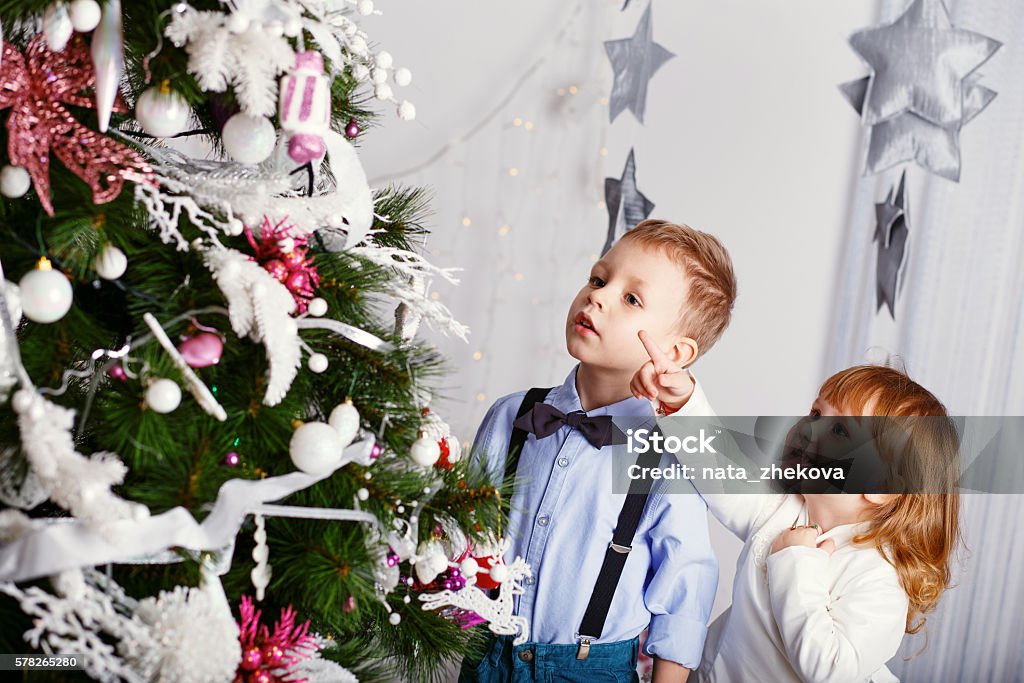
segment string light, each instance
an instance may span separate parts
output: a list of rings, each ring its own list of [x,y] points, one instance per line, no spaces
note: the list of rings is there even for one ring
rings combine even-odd
[[[524,274],[520,272],[516,273],[515,272],[514,279],[517,281],[522,281],[524,278]]]
[[[475,351],[473,355],[473,360],[477,361],[481,360],[483,356],[482,352],[478,351]]]
[[[476,399],[480,402],[482,402],[486,400],[486,395],[482,392],[477,394]]]
[[[510,231],[510,227],[508,224],[504,224],[499,228],[498,232],[499,236],[506,236],[509,232]]]
[[[531,304],[535,305],[539,305],[540,301],[539,297],[533,297],[531,300]]]
[[[556,91],[557,95],[560,97],[564,96],[566,93],[566,89],[564,88],[558,88]]]
[[[532,121],[526,121],[524,125],[524,127],[527,131],[531,131],[534,129],[534,125]]]
[[[575,95],[578,93],[578,89],[576,85],[571,85],[568,90],[570,94]]]
[[[608,149],[605,147],[603,147],[599,149],[599,155],[605,158],[608,154]]]
[[[517,127],[521,126],[523,123],[523,119],[519,117],[515,117],[513,120],[513,125]]]
[[[598,101],[600,105],[604,106],[608,106],[610,100],[606,97],[600,97]]]
[[[510,167],[512,168],[509,168],[508,173],[510,176],[514,177],[518,176],[519,172],[518,168],[514,167]]]
[[[439,301],[441,297],[439,293],[435,291],[431,293],[430,298],[434,301]]]
[[[606,207],[605,201],[601,200],[597,202],[597,208],[603,211]]]
[[[468,228],[471,224],[471,220],[468,216],[464,216],[462,219],[462,225]]]

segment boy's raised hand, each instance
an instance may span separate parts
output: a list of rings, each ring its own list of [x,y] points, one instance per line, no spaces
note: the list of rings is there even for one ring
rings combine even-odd
[[[693,391],[694,383],[688,371],[673,363],[645,330],[640,330],[638,335],[650,357],[633,376],[630,385],[633,395],[638,398],[647,398],[651,400],[659,399],[666,412],[674,412],[684,405]]]

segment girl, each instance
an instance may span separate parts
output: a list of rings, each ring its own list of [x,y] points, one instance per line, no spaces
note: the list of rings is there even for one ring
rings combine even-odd
[[[787,448],[787,457],[798,459],[806,453],[826,453],[857,430],[869,430],[879,454],[890,470],[889,484],[931,493],[908,494],[890,493],[717,494],[704,496],[716,517],[745,543],[738,560],[731,608],[712,624],[696,679],[711,682],[785,681],[854,683],[897,680],[884,665],[897,651],[904,632],[915,633],[925,624],[923,614],[934,607],[950,579],[949,558],[958,540],[958,495],[954,487],[959,445],[957,433],[942,404],[931,393],[894,368],[861,365],[839,372],[824,382],[808,416],[790,433],[799,432],[799,448]],[[884,416],[893,419],[861,421],[851,416]]]

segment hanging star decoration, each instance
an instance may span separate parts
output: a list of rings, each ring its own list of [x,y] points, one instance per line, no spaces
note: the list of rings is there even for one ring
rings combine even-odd
[[[877,173],[902,163],[912,161],[942,177],[958,182],[961,166],[959,136],[961,128],[980,113],[996,96],[995,92],[979,84],[980,76],[976,71],[1002,46],[1000,42],[981,34],[954,27],[942,0],[915,0],[894,23],[855,32],[850,38],[850,45],[872,69],[871,76],[842,84],[840,89],[870,130],[865,175]]]
[[[636,167],[634,150],[631,149],[620,179],[605,178],[605,202],[609,218],[607,238],[601,253],[606,253],[621,236],[649,216],[655,205],[638,190],[636,183]]]
[[[74,118],[66,105],[87,108],[93,106],[93,99],[82,92],[95,85],[95,74],[87,45],[77,34],[60,53],[51,52],[41,33],[30,42],[24,55],[7,42],[2,47],[3,61],[0,70],[0,110],[11,108],[7,122],[9,163],[27,168],[41,204],[49,215],[54,213],[50,196],[49,159],[51,151],[66,167],[90,186],[95,204],[109,203],[118,196],[125,180],[136,182],[153,182],[151,167],[138,152],[83,125]]]
[[[890,190],[884,202],[875,204],[876,220],[876,228],[873,239],[877,244],[876,297],[876,310],[880,310],[884,303],[888,308],[891,316],[895,318],[894,309],[900,272],[904,259],[909,232],[909,227],[906,192],[905,187],[906,172],[904,171],[896,188]]]
[[[646,104],[648,83],[658,69],[675,55],[653,41],[653,31],[650,5],[648,5],[632,37],[618,40],[607,41],[603,44],[614,71],[614,82],[610,96],[609,111],[611,123],[627,108],[643,123]]]

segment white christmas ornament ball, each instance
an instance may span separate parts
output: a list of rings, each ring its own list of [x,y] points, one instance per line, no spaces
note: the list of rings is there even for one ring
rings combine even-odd
[[[349,398],[344,403],[340,404],[333,409],[329,417],[329,424],[338,434],[342,444],[342,448],[347,447],[353,440],[359,428],[360,422],[359,412]]]
[[[375,95],[378,99],[383,100],[390,100],[393,96],[393,92],[390,86],[385,83],[380,83],[375,88]]]
[[[397,112],[400,119],[408,121],[414,120],[416,116],[416,110],[414,104],[405,99],[397,108]]]
[[[387,78],[387,71],[382,68],[374,68],[371,72],[371,80],[376,84],[380,84],[386,82]]]
[[[294,431],[289,444],[289,451],[292,461],[298,469],[308,474],[315,475],[325,474],[331,471],[340,460],[343,448],[339,435],[330,425],[319,422],[310,422],[302,425]]]
[[[96,0],[73,0],[70,5],[69,10],[69,14],[72,25],[75,31],[82,33],[90,32],[97,27],[101,18],[101,8]]]
[[[0,172],[0,193],[9,198],[18,198],[24,195],[29,189],[31,185],[31,178],[27,170],[23,166],[6,165]]]
[[[357,4],[357,10],[362,16],[367,16],[373,13],[374,7],[374,3],[370,0],[359,0]]]
[[[328,307],[326,300],[320,297],[316,297],[309,302],[307,310],[308,310],[309,314],[315,317],[320,317],[326,314]]]
[[[136,117],[146,133],[161,138],[174,136],[185,131],[188,125],[190,113],[190,108],[182,96],[168,87],[161,85],[148,88],[140,96],[136,104]]]
[[[361,488],[357,490],[357,496],[360,501],[364,501],[368,500],[369,496],[369,491],[365,488]]]
[[[93,263],[94,269],[99,277],[108,280],[116,280],[126,272],[128,261],[126,256],[122,250],[112,244],[107,243],[95,258]]]
[[[396,84],[402,87],[408,86],[411,82],[412,78],[412,72],[407,68],[403,67],[394,71],[393,77]]]
[[[308,368],[313,372],[319,374],[327,370],[329,363],[328,359],[325,354],[315,353],[308,358]]]
[[[393,64],[393,57],[388,51],[382,51],[377,54],[375,59],[377,66],[383,69],[391,68]]]
[[[475,558],[471,557],[468,557],[460,563],[460,570],[462,574],[467,577],[475,576],[480,570],[479,564]]]
[[[178,384],[171,379],[161,378],[151,383],[146,390],[145,399],[149,408],[155,412],[165,414],[172,412],[181,404],[182,393]]]
[[[410,456],[415,463],[424,467],[430,467],[438,460],[441,454],[440,447],[436,440],[426,435],[421,435],[413,445],[410,452]]]
[[[272,123],[268,118],[241,113],[237,113],[227,121],[222,132],[222,140],[226,151],[235,161],[245,164],[257,164],[268,158],[273,151],[276,143],[276,132]]]
[[[389,621],[391,625],[398,625],[401,621],[401,616],[397,612],[393,612],[389,617]]]
[[[498,564],[490,567],[489,572],[491,580],[496,583],[502,583],[508,580],[509,576],[507,567],[503,564]]]
[[[61,319],[69,310],[73,301],[73,293],[71,284],[65,275],[57,270],[53,270],[47,260],[45,264],[27,273],[19,282],[23,314],[30,320],[40,323],[51,323]]]

